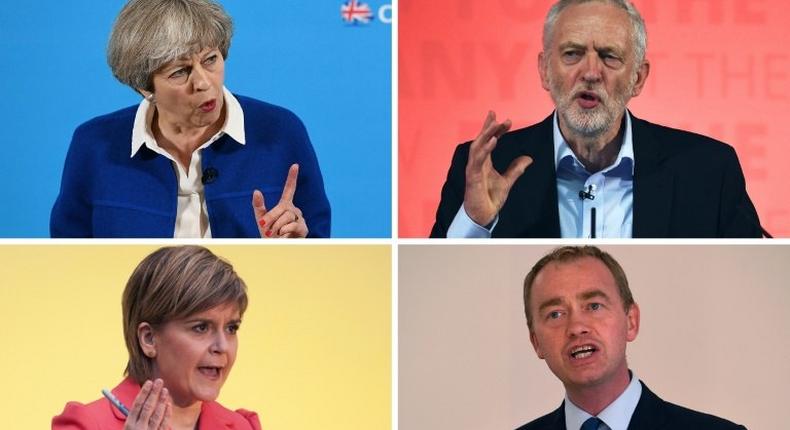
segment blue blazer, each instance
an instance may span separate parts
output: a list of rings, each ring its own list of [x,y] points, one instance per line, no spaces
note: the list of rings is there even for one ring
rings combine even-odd
[[[171,161],[144,146],[131,158],[131,136],[137,105],[95,118],[79,126],[74,133],[65,163],[60,191],[51,213],[50,231],[51,237],[173,238],[177,208],[177,178]],[[283,108],[250,98],[236,95],[244,113],[246,145],[239,144],[226,134],[201,152],[205,196],[212,236],[219,238],[260,237],[251,203],[253,190],[258,189],[263,193],[268,208],[274,207],[280,199],[290,165],[297,162],[300,167],[294,204],[301,209],[309,231],[308,237],[329,237],[331,213],[317,159],[304,126],[297,116]]]

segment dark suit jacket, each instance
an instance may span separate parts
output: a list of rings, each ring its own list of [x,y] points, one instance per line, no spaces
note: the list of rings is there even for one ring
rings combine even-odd
[[[734,149],[728,145],[705,136],[661,126],[632,117],[632,133],[635,161],[633,203],[633,238],[682,238],[761,237],[758,215],[745,189],[745,180]],[[553,140],[553,116],[548,117],[540,123],[507,133],[500,138],[492,156],[493,166],[502,173],[516,157],[527,154],[534,161],[515,183],[499,215],[499,221],[491,237],[558,238],[560,231]],[[468,142],[457,147],[442,193],[431,237],[444,237],[464,198],[465,172],[470,146]]]
[[[745,430],[745,427],[715,416],[695,411],[664,401],[648,389],[646,385],[642,382],[642,393],[629,425],[628,430]],[[564,410],[564,403],[559,408],[549,414],[535,420],[518,428],[517,430],[566,430]]]

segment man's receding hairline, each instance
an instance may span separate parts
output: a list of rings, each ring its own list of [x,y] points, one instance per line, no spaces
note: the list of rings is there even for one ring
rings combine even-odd
[[[572,4],[562,9],[559,13],[552,29],[550,41],[555,42],[555,37],[559,24],[562,20],[565,13],[571,8],[583,6],[589,3],[599,3],[615,9],[622,13],[628,25],[625,28],[627,32],[629,43],[633,43],[633,29],[631,25],[631,19],[627,11],[619,7],[604,0],[591,0],[585,3],[578,3]]]
[[[549,262],[540,269],[535,276],[532,283],[532,287],[529,289],[530,295],[530,304],[535,303],[531,296],[541,276],[551,267],[555,265],[568,265],[580,262],[585,259],[589,259],[598,262],[609,276],[612,282],[612,285],[617,292],[617,296],[625,305],[625,300],[622,296],[613,272],[610,269],[601,259],[588,255],[583,255],[567,260],[554,260]]]
[[[635,60],[638,65],[645,61],[647,48],[647,32],[645,23],[643,18],[636,7],[631,1],[625,0],[626,5],[614,0],[582,0],[578,2],[571,2],[558,10],[552,21],[552,12],[563,0],[558,0],[549,9],[549,13],[543,23],[542,40],[542,50],[545,55],[551,55],[551,49],[549,49],[549,40],[552,44],[555,39],[555,35],[557,28],[557,24],[562,18],[564,12],[575,6],[581,6],[590,3],[598,3],[610,6],[616,9],[620,10],[624,13],[628,23],[628,38],[633,46],[632,49],[635,54]]]

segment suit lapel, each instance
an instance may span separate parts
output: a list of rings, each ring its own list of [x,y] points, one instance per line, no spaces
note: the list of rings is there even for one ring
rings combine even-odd
[[[629,424],[628,430],[656,430],[665,428],[667,418],[664,409],[664,402],[648,388],[645,384],[640,381],[642,388],[642,392],[639,401]]]
[[[200,421],[198,426],[199,430],[229,430],[234,428],[232,419],[228,416],[228,412],[215,402],[203,402],[201,410]]]
[[[556,173],[554,163],[553,132],[553,114],[541,121],[536,128],[533,135],[524,135],[519,143],[519,155],[526,155],[532,158],[533,162],[514,185],[510,195],[519,197],[512,200],[513,209],[507,216],[509,220],[501,219],[511,226],[502,230],[503,234],[509,237],[529,237],[560,238],[560,230],[556,182]],[[501,167],[506,170],[507,165]]]
[[[567,430],[566,427],[564,409],[564,401],[554,413],[554,418],[551,424],[552,425],[552,429],[557,430]]]
[[[669,221],[672,208],[672,193],[674,177],[671,172],[663,167],[664,155],[661,149],[661,143],[650,131],[646,122],[632,116],[632,131],[635,161],[633,202],[633,238],[645,238],[668,237]]]

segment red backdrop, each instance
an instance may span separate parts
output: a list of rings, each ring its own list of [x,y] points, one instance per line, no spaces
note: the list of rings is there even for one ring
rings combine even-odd
[[[634,0],[646,21],[651,72],[645,90],[628,105],[636,115],[650,121],[709,135],[735,146],[744,170],[748,191],[758,210],[763,225],[777,237],[790,237],[790,201],[785,197],[790,183],[790,42],[790,3],[784,0]],[[511,118],[516,129],[542,120],[554,109],[548,94],[541,88],[537,70],[543,20],[552,0],[450,0],[436,1],[400,0],[399,7],[399,237],[427,237],[455,145],[475,137],[489,108],[496,111],[499,119]]]

